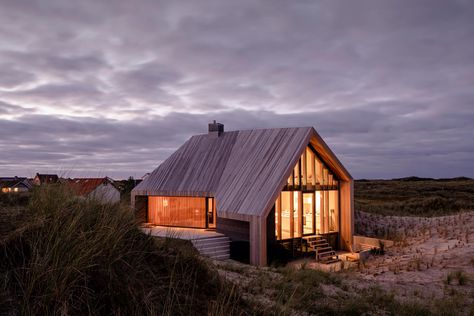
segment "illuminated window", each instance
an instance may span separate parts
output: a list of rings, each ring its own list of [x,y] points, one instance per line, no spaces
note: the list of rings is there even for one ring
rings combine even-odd
[[[300,173],[299,164],[298,162],[294,168],[294,184],[295,186],[299,186],[300,184]]]
[[[286,191],[285,191],[281,193],[281,237],[282,239],[286,239],[291,238],[291,222],[292,220],[291,215],[292,217],[291,208],[291,196],[292,192]]]
[[[278,240],[303,237],[303,235],[322,234],[339,231],[339,196],[338,181],[336,177],[328,167],[317,155],[309,145],[307,147],[294,167],[287,181],[287,185],[284,190],[280,194],[275,203],[275,235]]]
[[[302,219],[300,207],[301,192],[299,191],[294,191],[293,194],[293,225],[294,227],[293,232],[293,236],[294,238],[303,236],[302,235],[302,231],[301,233],[302,225]]]
[[[308,187],[309,188],[313,187],[316,183],[315,172],[315,156],[313,152],[310,148],[306,148],[306,169],[307,179],[306,183]]]
[[[313,224],[314,220],[314,202],[313,204],[314,193],[304,193],[303,196],[303,234],[314,234],[314,228]]]
[[[148,222],[157,225],[172,226],[185,227],[206,228],[206,198],[194,197],[173,197],[149,196],[148,201]]]
[[[338,231],[339,217],[338,219],[339,212],[338,201],[338,191],[336,190],[330,190],[329,193],[329,231]]]

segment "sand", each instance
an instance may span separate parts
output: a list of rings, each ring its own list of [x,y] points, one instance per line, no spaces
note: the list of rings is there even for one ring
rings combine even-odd
[[[452,294],[453,288],[468,295],[474,291],[474,212],[467,212],[449,216],[427,218],[423,217],[407,217],[381,216],[358,212],[356,224],[363,222],[367,223],[363,226],[369,236],[375,232],[388,231],[391,237],[396,241],[395,246],[388,248],[384,256],[370,256],[361,269],[354,274],[362,280],[374,282],[403,296],[418,296],[428,298],[441,297]],[[459,270],[471,280],[461,287],[455,277],[448,283],[448,274]]]

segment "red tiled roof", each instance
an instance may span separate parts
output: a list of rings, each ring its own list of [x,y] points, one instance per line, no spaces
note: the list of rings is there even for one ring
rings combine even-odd
[[[78,195],[85,196],[92,192],[95,189],[100,185],[108,182],[108,178],[74,178],[76,179],[71,179],[70,178],[69,183],[73,189],[77,192]]]

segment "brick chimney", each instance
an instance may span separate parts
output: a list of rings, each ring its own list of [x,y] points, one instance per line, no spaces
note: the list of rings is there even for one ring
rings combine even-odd
[[[217,123],[215,119],[213,122],[214,123],[209,123],[208,128],[208,134],[213,137],[217,137],[221,136],[224,132],[224,125],[220,123]]]

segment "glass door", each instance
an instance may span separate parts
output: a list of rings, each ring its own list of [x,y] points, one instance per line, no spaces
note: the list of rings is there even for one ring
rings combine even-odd
[[[323,221],[322,217],[323,213],[322,211],[323,203],[323,196],[322,191],[316,191],[315,202],[315,212],[316,234],[320,234],[323,233],[322,226]]]
[[[303,193],[303,234],[306,235],[310,235],[315,233],[315,226],[314,228],[315,220],[314,222],[315,217],[314,210],[315,210],[314,203],[314,193]]]
[[[216,209],[214,201],[214,198],[208,198],[207,201],[207,222],[208,228],[216,228]]]

